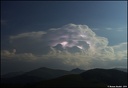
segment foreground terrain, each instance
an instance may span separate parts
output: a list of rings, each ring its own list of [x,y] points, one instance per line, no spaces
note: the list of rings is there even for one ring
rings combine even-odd
[[[127,84],[127,73],[128,72],[117,69],[101,69],[99,68],[87,70],[87,71],[79,69],[74,69],[70,71],[61,70],[57,69],[52,69],[44,67],[37,69],[27,72],[25,72],[21,74],[15,76],[9,77],[7,75],[2,77],[1,82],[1,86],[2,88],[17,87],[22,87],[29,88],[33,87],[35,88],[42,87],[46,88],[47,87],[106,87],[110,85],[113,86],[126,86]]]

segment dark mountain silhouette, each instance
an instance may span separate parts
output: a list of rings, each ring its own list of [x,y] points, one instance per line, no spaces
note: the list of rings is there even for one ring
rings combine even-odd
[[[127,85],[127,73],[122,71],[119,71],[115,69],[100,69],[99,68],[95,69],[89,70],[81,74],[80,74],[83,78],[87,80],[92,80],[90,79],[94,80],[97,80],[101,82],[105,83],[109,85]]]
[[[26,72],[21,71],[19,72],[12,72],[2,75],[1,78],[9,78],[21,75],[25,73]]]
[[[6,79],[2,79],[2,83],[18,83],[23,84],[37,82],[42,80],[46,80],[56,78],[64,75],[71,74],[71,72],[63,70],[56,69],[52,69],[44,67],[38,69],[36,69],[25,73],[21,75]]]
[[[73,74],[67,75],[60,77],[59,77],[55,79],[48,80],[40,82],[34,85],[29,86],[29,87],[33,86],[37,88],[38,87],[45,87],[43,88],[48,87],[107,87],[108,85],[112,85],[114,86],[119,85],[123,86],[121,85],[127,85],[127,73],[122,71],[120,71],[113,69],[92,69],[90,70],[89,70],[80,74]]]
[[[74,69],[70,71],[61,70],[57,69],[52,69],[44,67],[41,68],[37,69],[36,69],[25,73],[19,76],[13,77],[8,79],[4,79],[4,81],[0,84],[2,84],[2,88],[15,87],[31,88],[32,87],[36,88],[39,87],[45,87],[43,88],[50,87],[107,87],[109,85],[127,85],[127,72],[120,71],[115,69],[100,69],[98,68],[85,71],[78,68]],[[81,74],[78,74],[79,73]]]
[[[10,78],[19,76],[23,75],[21,76],[28,76],[41,77],[43,79],[50,79],[54,78],[67,74],[79,74],[85,71],[86,70],[84,70],[77,68],[73,69],[70,71],[61,70],[57,69],[59,70],[55,69],[52,69],[44,67],[37,69],[27,72],[12,72],[5,74],[0,77],[5,78]]]
[[[71,69],[73,70],[69,71],[75,74],[79,74],[86,71],[87,70],[78,69],[80,68],[74,68],[76,69]]]
[[[128,69],[126,68],[114,68],[114,69],[122,71],[127,72]]]
[[[50,79],[62,76],[68,74],[70,74],[70,72],[68,71],[56,69],[52,69],[44,67],[41,67],[41,68],[33,70],[24,74],[25,75],[33,76],[40,77],[44,79]]]

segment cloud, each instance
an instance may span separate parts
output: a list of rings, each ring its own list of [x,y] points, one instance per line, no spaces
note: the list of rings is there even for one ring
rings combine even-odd
[[[95,31],[100,30],[99,28],[93,28],[91,29]]]
[[[13,45],[11,46],[17,50],[17,53],[25,53],[23,52],[32,53],[39,53],[40,55],[42,49],[43,51],[43,48],[41,48],[46,46],[43,46],[44,44],[42,37],[42,36],[46,34],[47,33],[43,31],[40,31],[36,32],[32,32],[22,33],[15,36],[10,36],[10,43]]]
[[[60,28],[54,28],[54,31],[53,28],[46,32],[38,31],[40,32],[32,32],[19,34],[15,36],[11,36],[10,38],[10,42],[11,41],[13,46],[18,50],[16,51],[21,53],[26,52],[30,52],[38,54],[41,54],[41,51],[43,54],[44,48],[44,47],[48,46],[52,46],[52,47],[57,45],[58,44],[63,44],[61,43],[66,42],[68,43],[64,45],[67,47],[79,46],[82,47],[85,49],[87,44],[91,45],[89,47],[91,48],[96,46],[94,44],[98,45],[102,45],[104,44],[100,41],[106,41],[106,39],[102,37],[97,37],[93,31],[85,25],[77,25],[73,24],[69,24],[67,25],[66,25]],[[80,44],[80,42],[83,42],[83,44]]]
[[[2,50],[1,52],[1,56],[4,57],[11,57],[15,55],[16,50],[14,48],[12,52],[11,52],[7,50]]]
[[[46,33],[42,31],[37,31],[39,32],[31,32],[19,34],[16,36],[10,36],[10,40],[14,40],[22,38],[26,38],[37,39],[41,38],[42,35],[46,34]]]
[[[120,32],[127,31],[127,28],[125,27],[120,27],[115,29],[117,30],[115,31]]]
[[[112,28],[106,28],[106,30],[112,30]]]
[[[114,51],[115,53],[115,57],[119,59],[127,58],[127,43],[121,43],[121,44],[113,46]]]
[[[28,61],[35,60],[36,59],[36,55],[35,57],[32,53],[28,53],[16,54],[16,49],[13,49],[12,52],[11,52],[7,50],[2,50],[1,53],[1,58],[4,59],[10,59],[23,60]]]
[[[101,67],[105,67],[109,66],[110,67],[112,66],[113,68],[114,64],[110,64],[110,62],[113,63],[117,63],[121,62],[127,59],[127,47],[126,49],[127,43],[123,43],[116,45],[112,46],[108,46],[109,41],[108,40],[107,38],[96,35],[87,25],[79,25],[73,24],[69,24],[67,25],[62,26],[64,27],[56,28],[52,28],[47,31],[42,31],[23,33],[14,36],[10,36],[10,40],[13,48],[16,48],[11,52],[10,52],[7,50],[2,50],[1,54],[2,56],[2,58],[8,58],[20,60],[29,61],[34,61],[35,63],[39,63],[42,65],[54,65],[60,67],[63,65],[64,67],[68,66],[69,67],[75,67],[88,68],[92,68],[97,66]],[[121,65],[119,64],[118,64],[119,67]],[[115,65],[116,66],[118,65],[116,64]]]
[[[127,30],[128,29],[124,27],[120,27],[116,28],[107,27],[106,29],[105,27],[105,30],[110,31],[122,32]],[[95,29],[94,28],[94,30],[95,30]]]

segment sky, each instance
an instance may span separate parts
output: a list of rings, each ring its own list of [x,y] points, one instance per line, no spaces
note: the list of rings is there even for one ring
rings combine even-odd
[[[89,69],[97,67],[102,68],[125,67],[127,67],[127,1],[2,1],[1,4],[1,73],[4,74],[9,72],[22,71],[27,71],[36,68],[45,66],[46,67],[61,69],[70,70],[74,68]]]

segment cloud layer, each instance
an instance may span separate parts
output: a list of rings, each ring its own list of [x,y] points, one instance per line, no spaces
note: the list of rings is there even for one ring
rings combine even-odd
[[[117,62],[121,62],[127,59],[127,47],[126,49],[127,43],[122,43],[118,45],[112,46],[108,46],[108,42],[109,43],[107,38],[96,35],[87,25],[79,25],[73,24],[70,24],[66,25],[62,26],[64,27],[56,28],[52,28],[47,31],[42,31],[23,33],[14,36],[10,36],[10,43],[11,43],[14,50],[11,52],[7,50],[2,50],[1,53],[2,58],[8,58],[20,60],[31,61],[37,62],[41,62],[44,64],[45,62],[50,65],[54,65],[59,64],[57,65],[71,66],[85,68],[92,68],[97,66],[100,67],[107,67],[110,63],[110,67],[118,66],[122,66],[122,64],[120,64]],[[111,64],[111,63],[118,63],[116,64]]]

